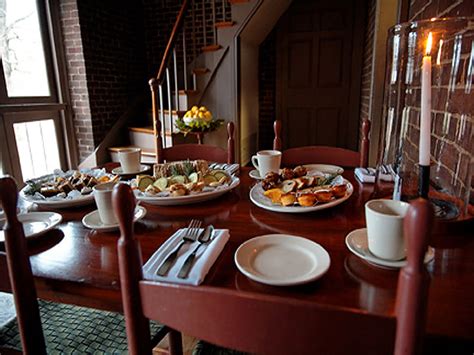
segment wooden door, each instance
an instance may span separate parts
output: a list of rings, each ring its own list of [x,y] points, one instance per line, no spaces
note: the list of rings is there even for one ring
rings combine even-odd
[[[309,145],[326,145],[358,150],[359,103],[362,59],[365,25],[366,0],[295,0],[280,21],[277,28],[277,117],[283,121],[283,147],[288,148]]]

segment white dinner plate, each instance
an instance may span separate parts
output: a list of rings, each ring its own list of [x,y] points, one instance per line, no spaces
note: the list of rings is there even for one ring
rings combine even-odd
[[[119,223],[114,224],[106,225],[102,223],[100,219],[98,210],[94,210],[83,217],[82,222],[85,227],[99,231],[103,232],[107,232],[112,231],[119,229]],[[133,222],[135,222],[143,218],[146,214],[147,210],[141,206],[136,206]]]
[[[348,234],[345,239],[346,245],[350,251],[359,257],[371,264],[387,268],[401,268],[405,266],[407,261],[406,259],[399,260],[393,261],[380,258],[371,253],[368,248],[367,232],[367,228],[361,228],[353,231]],[[424,262],[427,263],[431,261],[434,257],[434,250],[432,247],[428,247],[428,251],[425,255]]]
[[[112,170],[112,174],[122,176],[126,176],[131,175],[140,174],[151,169],[151,167],[147,165],[143,165],[143,163],[140,167],[139,171],[133,172],[124,173],[122,169],[122,167],[118,167]]]
[[[281,234],[270,234],[253,238],[240,245],[234,256],[234,260],[237,267],[241,272],[249,278],[255,281],[270,285],[279,286],[285,286],[296,285],[311,282],[321,277],[329,269],[330,263],[330,257],[326,250],[320,245],[308,239],[296,236]]]
[[[39,236],[52,229],[62,221],[62,217],[61,214],[52,212],[29,212],[29,213],[18,214],[18,219],[23,225],[25,236],[27,238],[31,238]],[[4,237],[3,226],[5,222],[5,219],[0,219],[0,242],[4,242]]]
[[[265,196],[261,183],[254,185],[250,191],[250,198],[253,203],[259,207],[268,210],[275,212],[292,213],[303,213],[326,209],[338,205],[348,199],[352,195],[353,191],[353,186],[348,180],[344,179],[343,180],[347,187],[346,193],[343,197],[330,201],[332,202],[318,204],[309,207],[299,206],[283,206],[279,204],[274,204],[271,199]]]
[[[140,192],[136,192],[136,197],[139,201],[150,204],[162,206],[183,205],[196,203],[214,199],[237,187],[240,183],[240,179],[238,177],[232,176],[232,180],[229,185],[219,186],[215,190],[195,193],[188,195],[174,197],[172,196],[147,196]]]

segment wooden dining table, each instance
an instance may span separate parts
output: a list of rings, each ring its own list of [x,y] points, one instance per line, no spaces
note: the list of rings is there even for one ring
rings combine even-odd
[[[211,300],[215,294],[244,295],[250,300],[291,302],[335,308],[345,312],[393,318],[398,270],[380,268],[369,264],[350,252],[344,243],[348,232],[365,227],[364,203],[377,195],[372,184],[360,184],[354,177],[354,171],[350,169],[342,174],[354,185],[354,192],[349,199],[338,206],[308,213],[294,214],[271,212],[258,207],[250,201],[249,191],[257,181],[249,177],[250,168],[240,169],[240,185],[232,191],[214,200],[182,206],[157,206],[142,204],[147,210],[145,218],[135,223],[135,233],[140,243],[144,262],[178,229],[186,227],[191,219],[201,219],[204,225],[210,224],[230,231],[230,239],[200,287],[162,283],[164,308],[179,313],[184,305],[174,301],[175,293],[204,296]],[[97,207],[93,204],[83,207],[57,210],[64,218],[58,229],[29,242],[32,268],[40,298],[118,312],[122,311],[117,252],[118,231],[103,233],[85,228],[81,222],[82,218]],[[436,222],[431,243],[435,256],[427,266],[431,276],[426,331],[429,336],[458,339],[474,342],[474,241],[473,224],[471,220],[457,223]],[[330,268],[322,278],[304,285],[288,287],[269,286],[250,280],[239,271],[234,262],[234,255],[240,244],[254,237],[268,234],[288,234],[307,238],[323,246],[331,256]],[[29,210],[42,210],[33,206]]]

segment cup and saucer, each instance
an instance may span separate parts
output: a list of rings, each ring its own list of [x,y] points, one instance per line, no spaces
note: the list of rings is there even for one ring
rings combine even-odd
[[[256,168],[248,173],[250,177],[257,180],[261,180],[265,177],[268,172],[278,172],[280,167],[282,152],[275,150],[264,150],[257,152],[251,159],[253,166]]]
[[[102,232],[107,232],[114,231],[119,229],[119,223],[105,224],[100,219],[99,210],[94,210],[83,217],[82,222],[85,227],[96,230]],[[136,206],[134,215],[133,222],[135,222],[145,217],[147,210],[142,206]]]
[[[367,228],[362,228],[353,231],[349,233],[346,237],[345,241],[346,245],[351,252],[362,259],[371,264],[380,267],[395,269],[401,268],[405,266],[407,261],[405,257],[399,260],[391,260],[380,258],[376,256],[369,250],[368,243]],[[430,262],[434,257],[434,250],[432,247],[428,247],[428,250],[426,254],[424,260],[425,264]]]
[[[151,169],[151,167],[147,165],[141,164],[140,164],[139,168],[135,171],[130,172],[128,171],[124,171],[122,167],[121,166],[113,169],[111,172],[112,174],[121,176],[125,176],[132,175],[141,174]]]

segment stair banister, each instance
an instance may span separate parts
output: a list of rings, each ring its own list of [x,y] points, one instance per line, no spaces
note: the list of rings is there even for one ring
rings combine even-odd
[[[167,67],[171,57],[180,31],[183,25],[184,20],[188,7],[188,0],[184,0],[179,12],[165,50],[157,76],[149,81],[150,88],[152,93],[152,105],[153,125],[155,144],[156,162],[160,162],[161,151],[162,147],[161,134],[161,124],[164,124],[163,120],[164,116],[163,111],[163,97],[162,86],[166,76]],[[168,77],[167,86],[170,87],[169,72]],[[171,105],[169,105],[169,112],[173,111]],[[161,122],[158,116],[160,110]],[[175,95],[179,95],[177,91]],[[160,101],[158,105],[158,100]]]

